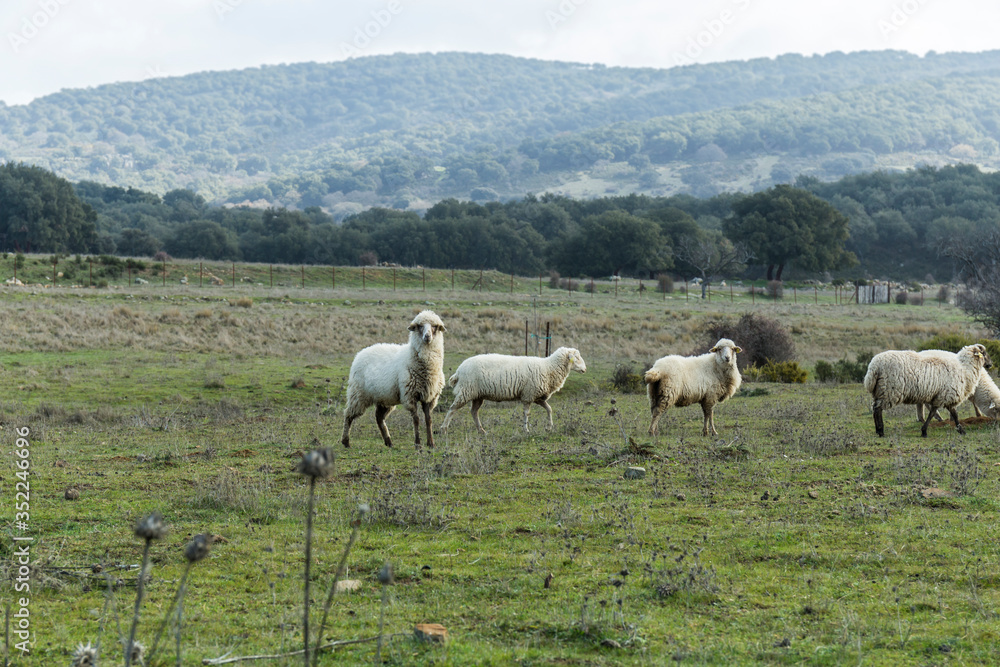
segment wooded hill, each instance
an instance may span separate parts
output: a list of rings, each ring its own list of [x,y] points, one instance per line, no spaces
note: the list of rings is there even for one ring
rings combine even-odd
[[[212,202],[249,202],[300,208],[321,207],[338,220],[374,205],[422,211],[446,197],[486,201],[548,191],[580,196],[641,192],[661,196],[687,192],[706,197],[729,190],[756,191],[804,174],[826,181],[872,169],[969,162],[993,168],[1000,160],[1000,52],[914,55],[894,50],[808,57],[788,55],[777,58],[659,69],[619,68],[464,53],[376,56],[324,64],[309,63],[207,73],[63,91],[21,106],[0,106],[0,159],[39,165],[71,180],[135,187],[161,195],[174,188],[187,187]]]

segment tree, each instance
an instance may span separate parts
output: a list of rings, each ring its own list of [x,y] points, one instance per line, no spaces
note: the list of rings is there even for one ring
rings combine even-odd
[[[613,210],[601,214],[587,217],[581,223],[579,231],[554,247],[553,256],[557,269],[566,274],[597,276],[629,272],[659,270],[671,267],[669,239],[664,239],[656,222],[631,215],[623,211]]]
[[[83,202],[68,181],[43,168],[17,163],[8,163],[0,166],[0,244],[6,249],[41,252],[88,252],[98,241],[96,226],[97,215],[91,206]]]
[[[749,260],[753,258],[753,253],[742,243],[735,244],[717,232],[706,231],[681,237],[674,249],[675,260],[693,269],[702,280],[702,298],[706,297],[706,292],[712,278],[729,272],[741,271]]]
[[[785,265],[795,260],[804,270],[822,271],[849,267],[857,263],[855,256],[844,248],[849,234],[849,219],[828,203],[806,190],[786,185],[777,185],[767,190],[744,197],[732,202],[733,215],[723,221],[724,234],[735,244],[744,244],[757,260],[768,265],[767,278],[780,280]]]
[[[995,230],[985,235],[955,238],[941,253],[956,260],[960,267],[960,273],[966,288],[958,294],[957,304],[977,321],[985,326],[996,336],[1000,336],[1000,230]]]

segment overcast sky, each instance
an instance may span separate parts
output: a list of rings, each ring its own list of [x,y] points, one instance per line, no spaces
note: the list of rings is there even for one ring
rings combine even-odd
[[[326,62],[373,54],[470,51],[609,65],[658,67],[775,56],[786,53],[821,54],[836,51],[899,49],[922,55],[929,51],[980,51],[1000,48],[1000,3],[975,0],[706,0],[490,0],[161,0],[3,0],[0,6],[0,101],[18,105],[58,90],[212,70],[240,69],[259,65],[311,61]]]

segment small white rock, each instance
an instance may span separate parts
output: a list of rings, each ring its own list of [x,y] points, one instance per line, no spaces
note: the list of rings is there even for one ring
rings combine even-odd
[[[625,470],[624,475],[624,479],[642,479],[646,476],[646,471],[644,467],[631,466]]]

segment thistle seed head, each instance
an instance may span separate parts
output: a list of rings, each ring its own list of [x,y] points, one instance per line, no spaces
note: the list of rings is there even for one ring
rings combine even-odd
[[[296,469],[299,473],[312,478],[325,478],[331,474],[335,457],[331,449],[329,448],[316,449],[304,454]]]
[[[97,651],[89,642],[85,645],[79,644],[71,657],[71,667],[93,667],[97,665]]]
[[[191,563],[197,562],[208,556],[214,538],[208,533],[196,535],[186,546],[184,552],[184,557]]]
[[[138,522],[135,527],[135,535],[143,539],[148,540],[160,539],[164,536],[166,529],[161,512],[155,511]]]

